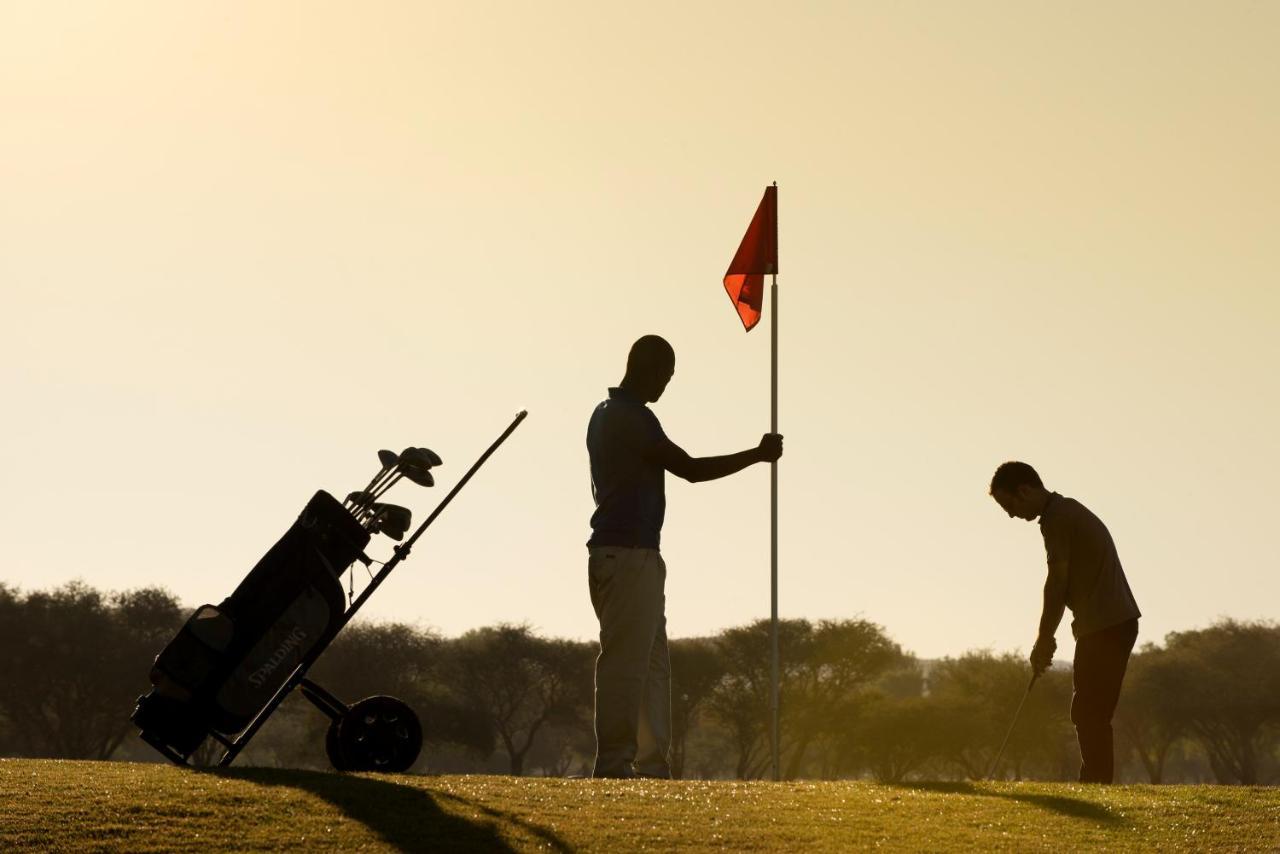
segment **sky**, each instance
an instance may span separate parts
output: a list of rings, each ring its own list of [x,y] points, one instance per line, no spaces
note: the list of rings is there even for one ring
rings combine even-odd
[[[79,579],[107,591],[162,585],[190,606],[222,600],[321,487],[341,497],[369,481],[379,448],[430,447],[445,459],[432,492],[404,483],[387,496],[422,518],[521,408],[530,415],[366,606],[359,619],[404,621],[450,634],[509,620],[561,637],[593,638],[584,548],[592,506],[584,438],[590,410],[621,377],[628,345],[643,333],[663,334],[678,352],[675,378],[655,409],[669,435],[695,456],[750,448],[769,427],[769,321],[745,335],[720,282],[766,183],[779,183],[780,601],[782,617],[872,619],[906,648],[929,658],[975,649],[1027,650],[1034,639],[1045,560],[1037,526],[1006,517],[986,494],[992,470],[1007,458],[1032,462],[1051,488],[1081,500],[1109,525],[1143,614],[1140,643],[1224,618],[1275,619],[1280,596],[1275,540],[1280,472],[1280,295],[1280,109],[1280,5],[1262,2],[672,3],[76,3],[0,0],[0,534],[3,582],[30,591]],[[669,477],[664,547],[669,635],[702,635],[769,615],[769,469],[758,465],[728,480],[692,485]],[[1064,622],[1059,657],[1073,648]]]

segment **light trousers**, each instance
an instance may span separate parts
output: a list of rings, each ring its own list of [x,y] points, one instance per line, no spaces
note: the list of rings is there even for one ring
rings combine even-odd
[[[594,547],[589,550],[588,576],[591,600],[600,625],[600,649],[595,668],[595,729],[597,749],[593,776],[625,777],[635,774],[668,778],[671,731],[670,667],[665,622],[665,565],[657,549],[614,547]]]

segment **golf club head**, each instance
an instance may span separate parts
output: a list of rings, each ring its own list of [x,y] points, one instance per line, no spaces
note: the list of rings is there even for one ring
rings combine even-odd
[[[391,504],[379,504],[374,506],[376,515],[382,517],[388,522],[393,524],[398,527],[406,528],[411,524],[412,514],[408,508],[402,506]]]
[[[397,505],[387,504],[375,504],[371,507],[373,515],[367,529],[372,533],[383,533],[398,541],[402,539],[411,523],[411,512],[406,508]]]
[[[378,451],[378,457],[384,469],[389,469],[397,464],[399,460],[399,456],[392,451],[383,449]]]
[[[429,487],[434,486],[434,479],[428,468],[415,465],[409,465],[402,463],[399,470],[404,476],[420,486]]]
[[[433,466],[441,464],[440,458],[430,450],[425,448],[407,448],[401,454],[400,461],[402,465],[414,465],[427,470]]]
[[[421,447],[414,449],[421,453],[428,461],[430,467],[438,466],[443,464],[442,459],[430,449]]]
[[[408,529],[392,528],[388,522],[375,525],[371,525],[368,529],[373,534],[381,533],[396,541],[402,541],[407,530]]]

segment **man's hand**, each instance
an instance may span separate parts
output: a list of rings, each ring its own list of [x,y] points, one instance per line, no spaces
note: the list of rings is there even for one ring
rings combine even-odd
[[[764,434],[756,450],[760,457],[761,461],[771,463],[776,462],[781,456],[783,452],[783,438],[781,434],[768,433],[770,434]]]
[[[1056,641],[1053,637],[1043,638],[1037,640],[1030,655],[1030,663],[1034,673],[1038,676],[1051,666],[1056,648]]]

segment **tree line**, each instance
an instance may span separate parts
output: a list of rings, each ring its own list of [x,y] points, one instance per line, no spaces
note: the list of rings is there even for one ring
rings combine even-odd
[[[782,659],[781,759],[786,779],[870,778],[882,781],[979,779],[986,773],[1026,686],[1030,668],[1020,655],[975,651],[934,661],[918,660],[869,620],[795,620],[780,623]],[[526,626],[504,624],[473,630],[453,639],[397,622],[349,625],[313,667],[311,677],[348,702],[375,694],[390,694],[409,702],[423,722],[426,738],[417,772],[563,775],[588,772],[592,757],[592,673],[596,643],[543,637]],[[0,755],[145,760],[160,758],[134,736],[128,717],[154,657],[182,624],[188,612],[169,592],[152,588],[110,594],[76,582],[53,590],[25,592],[0,584]],[[1170,633],[1161,644],[1145,644],[1132,658],[1115,725],[1118,778],[1131,782],[1280,783],[1280,625],[1222,620],[1206,628]],[[706,637],[672,640],[673,770],[678,777],[754,779],[770,775],[769,624],[763,620]],[[1069,715],[1071,673],[1060,664],[1047,672],[1032,689],[997,773],[1007,779],[1073,780],[1079,761]],[[240,763],[325,768],[325,718],[294,692],[241,756]],[[216,755],[209,743],[200,758],[208,762]]]

